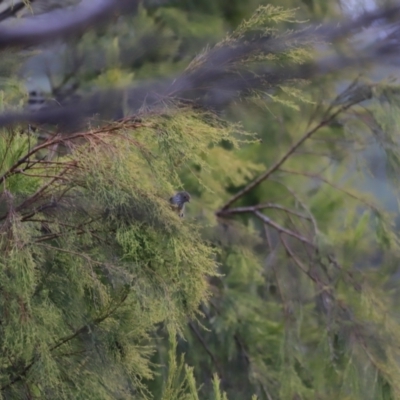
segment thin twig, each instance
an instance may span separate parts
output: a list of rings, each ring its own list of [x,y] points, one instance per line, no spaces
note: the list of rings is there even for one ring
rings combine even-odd
[[[303,272],[309,277],[316,283],[320,283],[320,281],[314,275],[310,273],[307,269],[297,257],[287,243],[283,237],[281,233],[279,236],[284,247],[286,251],[290,257],[292,259],[302,272]]]
[[[338,116],[339,114],[353,106],[353,103],[348,105],[340,107],[337,111],[333,113],[328,117],[324,119],[319,123],[312,129],[302,136],[297,142],[292,145],[286,153],[265,172],[248,184],[245,188],[241,190],[237,193],[229,200],[222,206],[221,210],[225,210],[229,208],[231,204],[232,204],[245,194],[247,193],[262,182],[267,179],[283,165],[292,154],[308,139],[321,128],[328,124]]]
[[[275,209],[279,210],[295,215],[300,218],[306,219],[307,220],[311,220],[311,218],[295,211],[285,207],[278,204],[270,203],[265,203],[257,205],[244,207],[240,207],[232,208],[222,211],[218,213],[219,216],[232,214],[247,213],[265,209]]]
[[[206,342],[192,322],[189,322],[189,327],[196,337],[201,344],[204,349],[211,359],[213,363],[217,368],[219,374],[223,373],[222,372],[218,361],[212,352],[209,348]]]
[[[47,182],[32,195],[21,204],[20,205],[16,207],[16,211],[20,211],[22,209],[28,204],[35,201],[39,196],[41,194],[50,186],[55,182],[60,179],[61,176],[66,173],[69,169],[69,167],[67,167],[57,176],[53,178],[49,181]]]
[[[344,193],[348,196],[366,205],[375,211],[379,213],[379,211],[378,207],[359,197],[355,194],[339,186],[325,178],[317,174],[310,173],[292,170],[288,169],[284,169],[280,168],[279,170],[282,172],[290,174],[298,175],[306,177],[313,178],[319,180],[336,189]]]
[[[315,248],[315,244],[310,240],[303,236],[283,227],[270,219],[270,218],[258,211],[254,211],[253,214],[255,215],[260,219],[266,224],[274,228],[279,232],[295,238],[302,242],[306,243]]]

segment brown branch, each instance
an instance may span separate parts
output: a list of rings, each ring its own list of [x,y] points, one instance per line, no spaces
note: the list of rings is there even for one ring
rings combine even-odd
[[[271,264],[271,268],[274,274],[278,293],[281,300],[284,315],[286,322],[289,318],[290,314],[290,309],[282,288],[280,282],[277,269],[276,268],[275,264],[272,260]],[[270,235],[269,228],[265,223],[264,225],[264,229],[265,237],[268,247],[270,251],[270,255],[277,251],[277,246],[274,250],[272,243],[272,241]],[[279,246],[279,241],[278,244]]]
[[[246,346],[239,333],[235,333],[233,336],[234,339],[239,350],[243,355],[246,361],[248,367],[249,366],[251,365],[251,359],[246,349]]]
[[[289,256],[294,262],[302,272],[303,272],[316,283],[321,284],[320,280],[315,276],[308,270],[307,269],[297,257],[292,250],[283,237],[281,233],[279,236],[284,247]]]
[[[0,183],[2,183],[10,176],[17,173],[23,173],[32,166],[39,163],[54,164],[67,165],[71,167],[77,167],[78,165],[76,160],[64,163],[60,162],[38,160],[30,164],[30,158],[42,149],[45,149],[57,144],[61,144],[66,141],[72,141],[76,139],[93,137],[98,139],[101,134],[109,135],[111,133],[122,129],[137,128],[145,125],[127,119],[126,120],[122,120],[116,125],[108,125],[97,130],[80,132],[64,137],[58,134],[47,140],[43,143],[34,147],[34,148],[29,151],[5,172],[0,178]],[[143,146],[135,140],[129,138],[125,138],[128,140],[143,150]],[[22,169],[19,168],[24,164],[28,165]]]
[[[314,230],[314,232],[315,236],[318,232],[318,225],[314,216],[307,205],[299,198],[298,194],[284,183],[281,181],[272,178],[270,181],[273,181],[281,185],[292,195],[296,202],[298,202],[302,208],[306,211],[309,216],[310,220],[312,223]]]
[[[87,233],[91,235],[95,238],[100,242],[107,244],[107,241],[96,234],[101,231],[94,229],[88,230],[84,228],[90,224],[99,220],[100,218],[95,219],[91,218],[88,220],[83,222],[78,225],[67,224],[57,221],[57,225],[70,229],[63,232],[50,233],[36,238],[35,243],[41,242],[58,238],[72,233],[73,231],[77,235],[81,235]],[[23,217],[22,221],[38,222],[43,223],[52,223],[55,221],[51,221],[43,219],[32,219],[34,218],[24,219]],[[109,231],[111,232],[107,231],[108,233],[113,232],[113,230]]]
[[[69,341],[70,341],[78,336],[83,333],[91,331],[87,323],[72,334],[62,339],[61,339],[54,345],[48,350],[53,351]],[[99,324],[109,317],[124,303],[128,296],[129,292],[129,290],[126,291],[126,292],[117,305],[116,305],[107,312],[102,316],[95,319],[94,319],[90,325],[97,325]]]
[[[34,242],[39,243],[55,239],[60,238],[69,234],[71,234],[72,230],[69,231],[61,232],[44,235],[40,237],[37,237]],[[105,244],[109,243],[106,240],[100,237],[96,234],[97,230],[85,230],[81,228],[76,227],[75,230],[74,234],[78,236],[82,235],[86,233],[97,239],[100,242]]]
[[[55,182],[60,179],[62,175],[66,173],[69,169],[69,167],[66,167],[59,175],[53,178],[49,181],[47,182],[32,195],[21,204],[20,205],[16,207],[16,211],[20,211],[22,209],[28,204],[33,202],[50,186]]]
[[[15,173],[21,174],[25,176],[31,177],[44,178],[53,178],[56,180],[62,180],[69,181],[69,179],[61,176],[59,175],[50,175],[32,174],[28,174],[22,170],[16,170]],[[30,167],[29,169],[31,169]]]
[[[305,251],[308,256],[308,258],[311,262],[317,250],[317,246],[312,246],[314,247],[307,246],[304,242],[300,242]],[[299,233],[299,229],[293,220],[292,216],[289,213],[287,216],[289,220],[291,227],[295,233]],[[304,221],[300,220],[302,221],[299,221],[305,231],[306,228],[309,228],[304,225]]]
[[[274,274],[275,278],[276,285],[279,296],[281,300],[283,312],[285,320],[286,321],[288,321],[290,316],[290,307],[288,304],[287,300],[286,300],[280,283],[278,274],[275,265],[272,265],[272,270]]]
[[[40,145],[36,146],[21,158],[3,174],[0,178],[0,183],[2,183],[10,176],[18,171],[20,166],[24,164],[29,163],[29,158],[38,152],[39,150],[44,149],[53,145],[65,141],[58,136],[50,140],[48,140]],[[75,138],[85,136],[81,133],[73,136],[72,138]],[[71,164],[73,163],[68,163]]]
[[[265,203],[257,205],[244,207],[240,207],[232,208],[218,212],[218,216],[243,213],[253,213],[254,211],[266,209],[275,209],[280,210],[285,212],[307,220],[311,220],[311,217],[307,216],[285,207],[278,204],[270,203]]]
[[[272,227],[278,231],[279,232],[295,238],[304,243],[306,243],[313,247],[315,247],[315,245],[312,241],[301,235],[291,230],[285,228],[273,221],[268,217],[258,211],[254,211],[253,214],[257,216],[260,219],[266,224]]]
[[[353,106],[353,103],[348,105],[340,107],[337,111],[333,113],[328,117],[324,119],[319,123],[312,129],[302,136],[297,142],[292,145],[286,153],[265,172],[251,182],[244,188],[237,193],[227,202],[223,205],[221,209],[222,211],[228,209],[230,206],[232,204],[245,194],[247,193],[262,182],[267,179],[283,165],[292,154],[308,139],[321,128],[328,124],[336,118],[339,114]]]
[[[36,161],[32,164],[44,164],[59,165],[63,166],[67,163],[65,162],[50,161],[46,160],[34,160]],[[76,167],[80,167],[75,163],[73,166]],[[33,167],[29,167],[29,169],[33,169]],[[44,168],[42,167],[34,167],[37,168]]]
[[[44,206],[43,205],[30,212],[29,214],[26,214],[21,217],[21,222],[27,221],[29,220],[39,212],[43,211],[44,209],[48,208],[47,206],[51,207],[51,203],[49,206],[49,204]],[[57,204],[60,199],[70,190],[72,186],[68,186],[70,187],[66,187],[58,198],[59,200],[54,203]]]

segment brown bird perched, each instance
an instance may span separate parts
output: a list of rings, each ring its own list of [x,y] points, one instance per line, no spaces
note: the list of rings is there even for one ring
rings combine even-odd
[[[173,209],[177,211],[180,217],[184,217],[184,212],[185,204],[186,202],[190,202],[191,197],[189,193],[185,191],[182,191],[178,192],[168,200],[173,207]]]

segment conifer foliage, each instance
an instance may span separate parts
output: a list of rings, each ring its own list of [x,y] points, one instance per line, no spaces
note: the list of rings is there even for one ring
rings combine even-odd
[[[0,128],[0,392],[3,399],[268,399],[400,399],[398,292],[397,287],[399,244],[393,218],[374,189],[377,165],[368,162],[370,153],[376,150],[393,200],[399,168],[397,131],[398,89],[395,81],[374,82],[351,68],[360,60],[390,64],[397,48],[393,36],[362,46],[351,37],[374,22],[394,32],[400,9],[380,10],[343,25],[305,26],[298,21],[306,12],[261,5],[252,16],[238,24],[239,12],[227,22],[238,26],[224,35],[225,22],[210,2],[203,2],[194,12],[178,2],[160,6],[147,1],[139,7],[127,7],[127,2],[99,1],[98,6],[45,12],[40,18],[66,15],[59,28],[50,25],[39,31],[36,15],[0,28],[0,47],[15,46],[3,51]],[[44,73],[51,89],[39,110],[29,111],[22,82],[31,71]],[[167,201],[177,190],[186,190],[192,195],[185,218],[180,218]],[[47,41],[52,33],[62,44]],[[112,13],[112,24],[102,24]]]

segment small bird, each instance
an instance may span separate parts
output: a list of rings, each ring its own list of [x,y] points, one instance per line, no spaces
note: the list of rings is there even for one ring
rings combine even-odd
[[[182,217],[184,216],[184,212],[185,204],[186,202],[190,202],[191,197],[189,193],[185,191],[179,191],[173,196],[169,199],[170,204],[172,205],[174,210],[176,210],[179,216]]]

